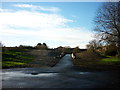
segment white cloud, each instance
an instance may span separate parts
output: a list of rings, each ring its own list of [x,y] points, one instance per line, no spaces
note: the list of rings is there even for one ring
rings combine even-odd
[[[12,12],[14,10],[8,9],[4,9],[0,8],[0,12],[5,12],[3,13],[8,12]]]
[[[16,4],[12,6],[18,7],[25,8],[33,8],[35,6],[28,4]]]
[[[67,26],[67,24],[75,21],[66,18],[60,15],[56,14],[50,14],[37,12],[23,11],[20,10],[15,12],[6,11],[2,10],[2,11],[0,14],[0,38],[2,42],[6,45],[13,46],[22,44],[25,45],[35,45],[39,42],[45,42],[49,45],[53,45],[49,47],[57,47],[58,43],[61,43],[58,45],[68,45],[72,47],[74,47],[80,45],[80,48],[85,48],[85,43],[86,45],[88,41],[92,39],[91,37],[91,33],[89,32],[84,28],[79,28],[81,27],[74,28]],[[25,7],[29,7],[31,6],[27,6]]]
[[[39,6],[28,4],[16,4],[12,6],[23,8],[29,8],[35,10],[37,10],[48,11],[53,12],[59,12],[60,10],[60,9],[55,7],[51,7]]]
[[[22,27],[37,28],[48,28],[53,27],[64,26],[67,24],[65,23],[72,22],[74,21],[67,19],[62,16],[55,14],[48,14],[35,12],[23,11],[17,11],[15,12],[1,12],[0,17],[1,19],[0,20],[3,22],[0,22],[4,25],[8,25],[14,27],[12,26]]]

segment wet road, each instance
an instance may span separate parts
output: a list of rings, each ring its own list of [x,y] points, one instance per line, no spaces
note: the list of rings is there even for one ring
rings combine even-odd
[[[65,56],[64,56],[57,65],[52,68],[24,68],[8,69],[4,69],[0,74],[1,76],[2,74],[2,88],[120,88],[119,83],[120,85],[119,72],[117,71],[97,71],[79,70],[75,70],[77,69],[73,68],[73,65],[71,61],[72,60],[70,55],[69,54]]]

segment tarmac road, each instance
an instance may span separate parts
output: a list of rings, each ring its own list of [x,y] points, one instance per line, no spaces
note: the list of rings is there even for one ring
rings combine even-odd
[[[7,69],[3,69],[0,75],[2,75],[2,88],[120,88],[120,84],[119,71],[92,71],[81,69],[82,70],[76,69],[74,68],[71,60],[72,60],[71,56],[68,54],[64,56],[57,65],[52,68],[25,68]]]

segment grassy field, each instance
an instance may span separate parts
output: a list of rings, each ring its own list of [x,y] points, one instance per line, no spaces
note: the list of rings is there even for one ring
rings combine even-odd
[[[2,52],[2,68],[7,68],[14,67],[18,67],[16,66],[20,67],[24,66],[28,63],[34,60],[35,57],[26,53],[22,51],[5,51],[7,52]]]
[[[90,69],[105,70],[116,70],[120,69],[120,59],[116,57],[105,57],[98,54],[99,53],[85,51],[85,52],[80,53],[76,53],[76,57],[77,58],[73,59],[73,63],[75,67],[87,68]]]
[[[10,50],[3,52],[2,53],[2,68],[14,68],[19,67],[17,68],[24,67],[51,67],[57,64],[59,61],[64,55],[61,54],[61,53],[54,50],[40,50],[34,49],[28,50],[30,49],[26,50],[28,49],[24,50],[25,49],[21,50],[19,49],[17,50]]]

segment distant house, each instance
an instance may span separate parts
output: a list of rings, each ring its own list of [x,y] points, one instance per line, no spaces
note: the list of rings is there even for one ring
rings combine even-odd
[[[103,47],[99,47],[96,51],[100,53],[103,53],[107,51],[107,46],[101,46]]]

